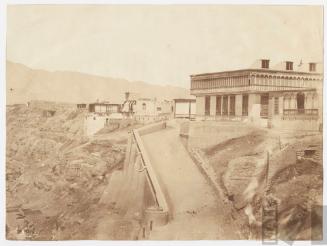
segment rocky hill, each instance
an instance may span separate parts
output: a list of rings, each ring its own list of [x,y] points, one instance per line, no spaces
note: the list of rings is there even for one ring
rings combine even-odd
[[[94,231],[99,221],[110,209],[98,203],[105,188],[108,184],[112,171],[121,168],[125,153],[127,130],[125,136],[121,133],[116,135],[122,137],[114,139],[99,136],[90,139],[83,137],[83,125],[84,113],[78,111],[72,106],[55,103],[34,103],[28,107],[24,104],[7,106],[7,134],[6,157],[6,230],[7,239],[25,239],[40,240],[87,239],[94,238]],[[134,221],[122,221],[118,214],[112,226],[116,228],[116,223],[123,223],[127,226]],[[51,109],[54,114],[50,115],[43,113]],[[129,239],[128,231],[124,230],[124,237]],[[119,238],[119,231],[114,235]]]
[[[143,82],[131,82],[124,79],[120,79],[90,75],[76,72],[66,71],[59,71],[51,72],[43,70],[32,69],[21,64],[11,62],[7,61],[6,71],[7,85],[7,104],[24,103],[31,100],[43,100],[72,103],[85,102],[92,102],[97,99],[102,100],[107,100],[115,102],[121,102],[124,98],[124,92],[129,91],[139,93],[143,97],[156,97],[159,99],[169,99],[190,97],[188,89],[179,87],[154,85]]]

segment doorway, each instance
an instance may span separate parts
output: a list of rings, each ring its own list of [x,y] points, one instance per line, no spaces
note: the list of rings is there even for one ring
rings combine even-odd
[[[261,106],[260,115],[262,118],[268,118],[268,107],[269,95],[267,94],[262,94],[261,97],[260,102]]]
[[[297,94],[297,105],[298,113],[300,114],[304,114],[304,106],[305,98],[304,93],[300,92],[298,93]]]
[[[205,115],[208,116],[210,115],[210,96],[206,96],[205,99]]]

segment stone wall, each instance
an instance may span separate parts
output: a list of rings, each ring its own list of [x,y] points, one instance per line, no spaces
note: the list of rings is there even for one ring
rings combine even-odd
[[[253,131],[257,130],[252,124],[248,124],[244,122],[237,122],[229,121],[225,122],[221,121],[203,121],[199,122],[189,122],[189,124],[185,124],[181,126],[181,130],[185,136],[187,133],[182,128],[184,127],[189,128],[187,137],[188,139],[188,147],[190,148],[194,147],[203,148],[209,147],[220,143],[229,139],[238,137],[246,135]]]

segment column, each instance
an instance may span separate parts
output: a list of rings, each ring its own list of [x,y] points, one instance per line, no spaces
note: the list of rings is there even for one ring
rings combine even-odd
[[[296,94],[294,93],[292,93],[291,100],[291,108],[293,109],[297,109],[297,107]]]
[[[196,114],[199,116],[204,116],[205,112],[205,97],[203,96],[196,96]]]
[[[249,103],[248,107],[249,111],[249,116],[251,120],[251,121],[255,121],[255,120],[260,118],[260,112],[261,108],[260,101],[260,95],[258,94],[249,94]]]
[[[242,116],[242,95],[240,94],[241,95],[236,95],[235,98],[235,116]]]
[[[227,107],[227,114],[229,117],[230,113],[230,97],[228,94]]]
[[[223,93],[221,96],[221,107],[220,116],[224,115],[223,114]]]
[[[210,96],[210,116],[215,116],[216,114],[216,96]]]

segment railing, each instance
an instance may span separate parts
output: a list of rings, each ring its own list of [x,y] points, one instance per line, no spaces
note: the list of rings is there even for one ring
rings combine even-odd
[[[318,109],[284,109],[284,115],[299,115],[303,114],[308,115],[318,115]]]
[[[169,120],[173,115],[170,113],[160,113],[162,114],[154,115],[134,115],[134,119],[137,121],[146,122],[156,122],[160,121]]]
[[[141,158],[142,168],[145,172],[147,180],[150,186],[151,191],[154,197],[157,208],[155,208],[161,212],[164,216],[163,223],[168,223],[168,207],[166,199],[158,181],[157,176],[153,168],[150,160],[140,135],[143,135],[166,127],[166,122],[160,123],[154,124],[137,129],[132,130],[132,134],[133,138],[136,145]]]
[[[298,119],[309,120],[313,120],[318,119],[318,109],[284,109],[283,112],[283,119]]]
[[[175,116],[175,118],[195,118],[196,115],[194,114],[182,114],[176,113]]]

